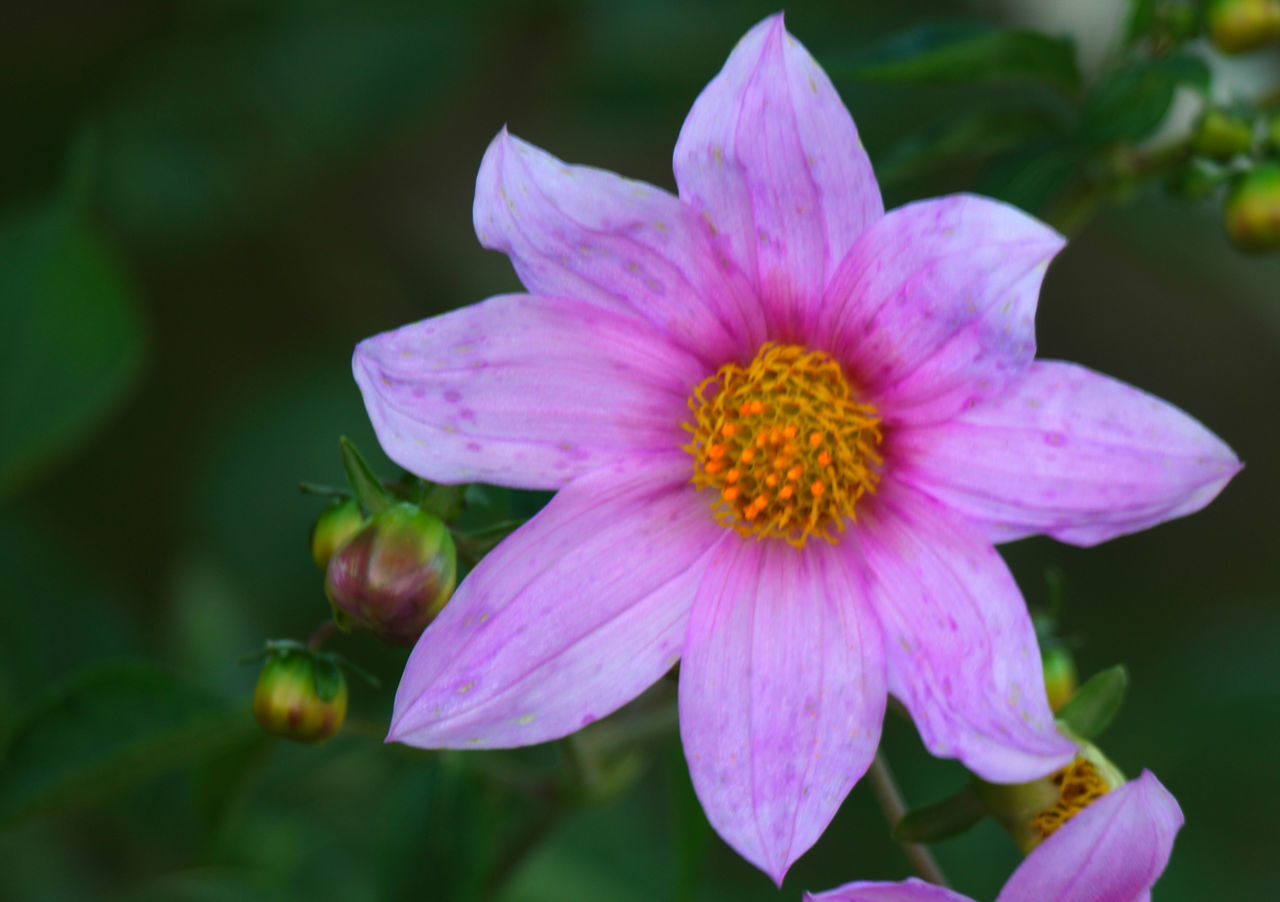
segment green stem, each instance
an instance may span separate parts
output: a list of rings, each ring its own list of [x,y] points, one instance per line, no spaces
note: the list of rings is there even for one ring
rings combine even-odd
[[[867,773],[873,791],[891,829],[908,811],[886,759],[878,750]],[[941,887],[949,887],[945,876],[930,851],[922,844],[898,841],[916,876]]]

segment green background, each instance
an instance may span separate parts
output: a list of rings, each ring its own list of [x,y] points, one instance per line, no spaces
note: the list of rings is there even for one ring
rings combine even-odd
[[[348,370],[359,338],[518,286],[507,260],[478,246],[470,224],[474,177],[485,146],[502,125],[558,155],[673,188],[669,156],[685,112],[741,34],[774,7],[757,2],[488,2],[468,7],[392,1],[58,0],[12,8],[0,33],[0,94],[7,134],[0,151],[0,733],[13,739],[0,763],[0,898],[20,900],[464,899],[527,829],[546,837],[509,869],[497,894],[506,901],[791,899],[850,880],[907,876],[866,785],[858,785],[817,847],[794,867],[781,894],[712,835],[694,801],[675,735],[646,749],[636,782],[606,803],[580,805],[556,820],[516,784],[561,771],[555,746],[510,755],[427,753],[380,744],[403,654],[361,636],[339,637],[332,646],[384,677],[381,692],[353,682],[348,728],[327,746],[306,748],[261,737],[248,711],[256,670],[237,661],[269,637],[304,637],[328,613],[305,537],[321,501],[298,493],[297,481],[341,482],[336,436],[349,434],[387,474]],[[1063,625],[1085,674],[1123,660],[1133,675],[1129,702],[1102,745],[1124,770],[1152,769],[1180,800],[1188,817],[1158,899],[1269,898],[1275,889],[1278,706],[1280,443],[1280,263],[1235,254],[1220,233],[1216,201],[1193,204],[1146,190],[1091,220],[1048,272],[1037,325],[1042,356],[1075,360],[1138,385],[1186,409],[1233,445],[1248,466],[1204,513],[1089,550],[1033,539],[1003,549],[1031,604],[1046,601],[1045,568],[1063,569],[1068,603]],[[836,78],[878,169],[900,142],[978,95]],[[888,32],[939,14],[939,4],[796,4],[786,23],[829,66]],[[1010,841],[989,823],[936,849],[958,889],[990,901],[1019,858]],[[910,802],[926,803],[964,784],[960,766],[927,758],[908,724],[890,716],[885,743]],[[979,186],[1022,200],[963,163],[885,182],[886,205]],[[497,781],[481,774],[511,766],[516,777]]]

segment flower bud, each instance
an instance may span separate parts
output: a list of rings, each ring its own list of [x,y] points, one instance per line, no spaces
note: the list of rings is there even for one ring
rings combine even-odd
[[[1272,151],[1280,151],[1280,115],[1276,115],[1268,122],[1266,130],[1266,140],[1269,147]]]
[[[1219,49],[1227,53],[1238,53],[1253,49],[1280,37],[1280,0],[1211,0],[1206,11],[1208,30],[1213,44]]]
[[[1240,249],[1252,252],[1262,252],[1280,248],[1280,164],[1263,164],[1242,175],[1229,192],[1224,208],[1224,225],[1230,240]]]
[[[1221,161],[1226,161],[1239,154],[1246,153],[1253,147],[1253,132],[1252,123],[1242,118],[1230,115],[1219,109],[1210,109],[1204,114],[1191,138],[1191,147],[1197,154]]]
[[[322,570],[326,568],[333,553],[346,541],[359,530],[365,520],[356,501],[352,499],[334,501],[320,514],[312,528],[310,539],[311,550],[315,562]]]
[[[393,644],[411,645],[449,600],[456,582],[456,553],[451,534],[439,518],[415,506],[403,502],[383,510],[373,517],[332,556],[326,572],[326,591],[333,608],[335,622],[343,629],[361,628],[372,632],[382,641]]]
[[[313,654],[303,651],[276,652],[269,656],[259,677],[253,699],[253,714],[266,733],[306,743],[320,743],[332,737],[344,722],[348,701],[348,689],[341,670],[330,661],[318,661]]]
[[[1068,648],[1060,643],[1043,648],[1042,653],[1042,663],[1047,694],[1051,708],[1055,713],[1072,697],[1078,686],[1078,675],[1073,656]]]
[[[972,788],[990,814],[1010,835],[1023,853],[1027,854],[1076,814],[1098,798],[1126,782],[1123,775],[1092,743],[1082,743],[1078,756],[1065,767],[1043,778],[1019,784],[993,784],[974,778]]]

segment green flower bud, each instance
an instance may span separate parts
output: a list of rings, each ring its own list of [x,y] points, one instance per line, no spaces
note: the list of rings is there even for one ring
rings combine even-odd
[[[1083,743],[1077,758],[1065,767],[1045,777],[1022,784],[993,784],[974,778],[972,788],[987,810],[1011,836],[1024,854],[1028,854],[1072,817],[1096,799],[1126,782],[1122,773],[1091,743]]]
[[[1211,40],[1217,48],[1227,53],[1238,53],[1253,49],[1280,37],[1280,0],[1211,0],[1206,11],[1207,24]]]
[[[411,504],[399,503],[376,514],[331,557],[326,574],[326,592],[333,608],[335,622],[343,629],[361,628],[373,632],[380,640],[393,644],[411,645],[449,600],[456,583],[456,552],[451,534],[439,518]]]
[[[312,528],[310,539],[311,551],[316,564],[323,570],[336,550],[360,529],[365,520],[356,501],[352,499],[334,501],[320,514]]]
[[[1194,200],[1202,200],[1211,196],[1229,177],[1230,172],[1228,168],[1201,157],[1192,157],[1168,178],[1167,187],[1174,194]]]
[[[332,661],[321,661],[309,652],[301,651],[274,652],[268,658],[259,677],[253,699],[253,714],[266,733],[306,743],[320,743],[333,736],[344,722],[348,701],[348,689],[341,671]]]
[[[1224,225],[1230,240],[1240,249],[1252,252],[1263,252],[1280,248],[1280,164],[1265,164],[1257,167],[1239,177],[1228,194],[1224,208]]]
[[[1072,653],[1064,645],[1056,644],[1042,649],[1042,663],[1048,699],[1052,710],[1056,712],[1072,697],[1078,686],[1078,674]]]
[[[1246,153],[1253,147],[1253,124],[1247,120],[1232,116],[1219,109],[1210,109],[1204,114],[1191,138],[1191,146],[1194,152],[1216,160],[1225,161],[1239,154]]]

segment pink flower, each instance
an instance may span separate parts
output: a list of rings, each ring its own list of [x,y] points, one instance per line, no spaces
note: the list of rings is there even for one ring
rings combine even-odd
[[[1174,839],[1184,820],[1177,802],[1149,771],[1136,780],[1117,788],[1086,807],[1041,844],[1021,864],[1007,882],[995,902],[1149,902],[1150,890],[1167,865]],[[805,896],[806,902],[973,902],[968,897],[912,878],[903,883],[857,882],[823,893]]]
[[[1033,318],[1041,278],[1064,239],[1017,209],[969,195],[912,204],[887,214],[852,120],[824,73],[774,16],[750,30],[693,106],[675,148],[676,195],[596,169],[571,166],[501,131],[481,162],[473,217],[482,244],[507,253],[530,294],[503,296],[366,340],[355,350],[354,371],[382,446],[394,461],[430,480],[561,490],[548,506],[476,567],[414,649],[397,694],[390,739],[422,747],[511,747],[559,738],[619,708],[680,661],[680,728],[695,787],[711,822],[733,848],[776,879],[816,840],[875,753],[888,691],[908,707],[928,748],[998,783],[1031,780],[1066,763],[1075,749],[1053,729],[1032,628],[1019,589],[992,544],[1040,532],[1086,546],[1205,506],[1240,467],[1229,448],[1182,412],[1135,389],[1068,363],[1034,362]]]

